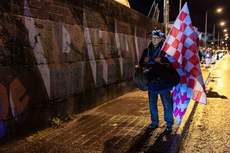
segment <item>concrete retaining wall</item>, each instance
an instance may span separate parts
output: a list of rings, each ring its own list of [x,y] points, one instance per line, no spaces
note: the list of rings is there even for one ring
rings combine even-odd
[[[0,108],[0,137],[7,135],[33,131],[49,125],[53,117],[65,118],[70,115],[76,114],[96,106],[119,96],[133,89],[132,78],[132,73],[135,65],[139,59],[143,49],[147,46],[146,33],[152,30],[153,27],[163,28],[161,24],[155,22],[141,14],[114,1],[108,0],[13,0],[1,0],[0,3]]]

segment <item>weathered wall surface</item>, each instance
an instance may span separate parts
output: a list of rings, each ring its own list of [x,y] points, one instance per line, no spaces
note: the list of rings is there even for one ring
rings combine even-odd
[[[135,65],[139,59],[144,48],[147,44],[146,35],[154,27],[162,28],[161,24],[152,22],[150,19],[120,4],[110,0],[5,0],[1,0],[0,3],[0,137],[14,133],[23,132],[25,129],[30,130],[36,130],[42,127],[49,125],[51,118],[56,117],[62,118],[72,114],[76,114],[119,96],[133,89],[132,78],[132,73]]]

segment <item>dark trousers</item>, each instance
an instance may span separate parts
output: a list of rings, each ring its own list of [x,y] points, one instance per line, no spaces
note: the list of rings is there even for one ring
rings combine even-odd
[[[162,102],[164,110],[164,119],[167,125],[168,126],[172,126],[174,122],[173,113],[173,107],[172,100],[170,96],[170,91],[166,91],[166,92],[160,94],[160,95]],[[148,92],[149,102],[150,111],[152,123],[156,125],[159,125],[158,110],[157,104],[158,98],[158,94],[152,93],[153,92]]]

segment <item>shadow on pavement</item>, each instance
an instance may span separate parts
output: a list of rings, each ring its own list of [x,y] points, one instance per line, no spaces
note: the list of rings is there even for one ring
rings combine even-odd
[[[219,95],[219,93],[214,91],[213,92],[211,87],[210,89],[207,93],[207,97],[210,98],[216,98],[227,99],[229,98],[223,95]]]
[[[126,145],[128,141],[132,139],[133,138],[129,135],[125,135],[127,136],[115,136],[112,138],[108,140],[104,143],[104,148],[103,153],[111,153],[124,152],[125,145]]]
[[[172,146],[170,145],[174,143],[174,141],[178,141],[178,140],[180,136],[177,134],[172,134],[165,131],[161,133],[153,145],[150,146],[143,152],[148,153],[164,153],[171,152],[170,147]]]
[[[126,153],[140,152],[143,148],[144,144],[145,145],[152,135],[152,131],[156,130],[154,129],[146,129],[144,133],[141,135],[139,135],[139,137],[137,139],[129,149]]]
[[[137,135],[136,138],[134,138],[128,135],[129,136],[126,135],[125,137],[119,136],[114,137],[105,142],[104,147],[103,153],[113,153],[117,152],[136,153],[142,152],[147,153],[164,153],[171,152],[171,148],[175,141],[178,141],[180,136],[177,134],[172,134],[165,131],[163,131],[159,134],[161,135],[155,135],[153,132],[154,130],[145,129],[144,133]],[[131,146],[125,146],[126,143],[132,141],[133,141]],[[124,139],[121,141],[119,140]]]
[[[144,133],[142,134],[138,134],[137,137],[139,138],[131,137],[130,135],[126,135],[125,137],[120,136],[116,136],[108,140],[104,143],[104,148],[103,153],[115,153],[119,152],[134,153],[141,152],[139,151],[143,150],[145,145],[152,135],[151,133],[153,130],[146,129]],[[129,146],[126,146],[128,141],[129,143],[130,141],[134,141],[130,143],[133,145]]]

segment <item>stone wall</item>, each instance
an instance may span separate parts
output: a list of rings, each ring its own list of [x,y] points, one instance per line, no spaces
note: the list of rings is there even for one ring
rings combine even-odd
[[[0,138],[6,135],[22,133],[27,129],[27,132],[39,129],[49,126],[53,117],[64,118],[79,113],[115,98],[133,89],[132,76],[135,64],[137,64],[143,50],[147,45],[146,33],[152,30],[153,27],[163,28],[161,24],[154,22],[145,16],[114,1],[108,0],[5,0],[1,0],[0,3],[0,108]]]

